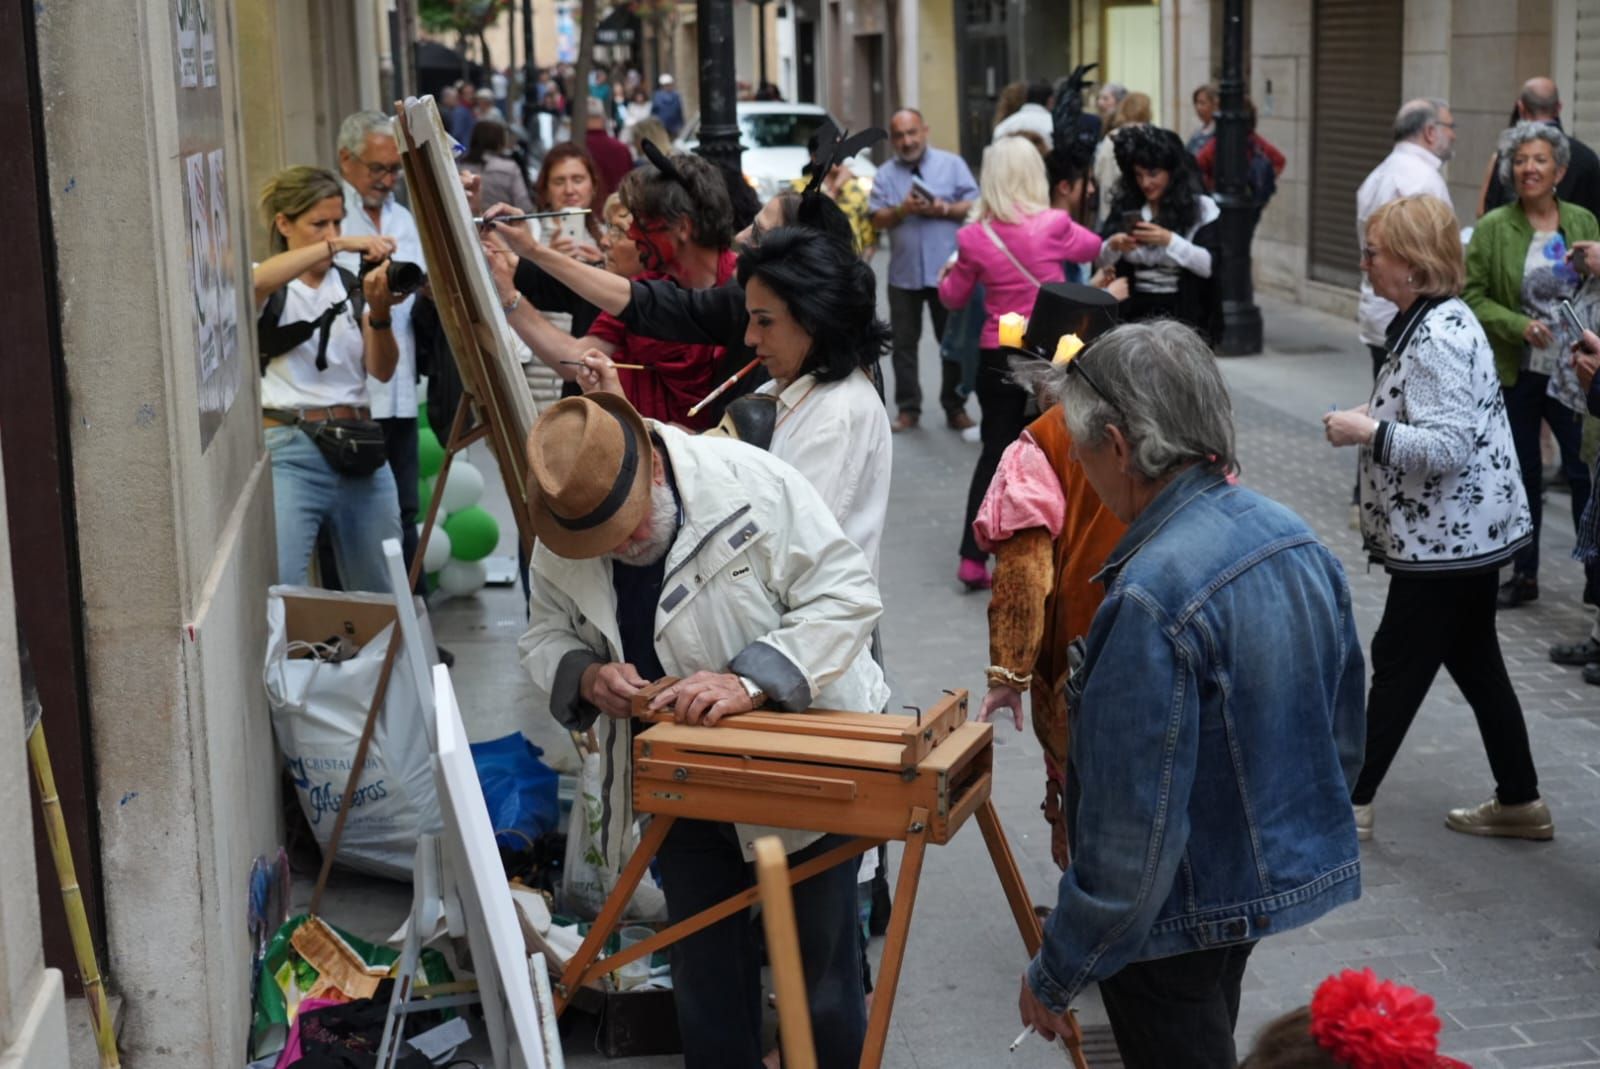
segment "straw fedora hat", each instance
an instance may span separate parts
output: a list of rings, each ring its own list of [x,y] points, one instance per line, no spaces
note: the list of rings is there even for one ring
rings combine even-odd
[[[602,393],[564,399],[544,411],[535,424],[526,443],[530,504],[535,535],[560,557],[570,559],[590,559],[617,549],[638,528],[649,508],[653,463],[652,441],[642,418],[624,398]]]

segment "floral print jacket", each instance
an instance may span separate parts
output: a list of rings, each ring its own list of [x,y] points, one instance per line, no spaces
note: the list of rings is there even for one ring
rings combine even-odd
[[[1477,572],[1499,567],[1530,540],[1532,524],[1490,344],[1475,315],[1461,299],[1423,297],[1394,317],[1385,340],[1390,357],[1378,374],[1368,412],[1379,424],[1371,444],[1361,448],[1360,510],[1363,539],[1369,555],[1393,573]]]

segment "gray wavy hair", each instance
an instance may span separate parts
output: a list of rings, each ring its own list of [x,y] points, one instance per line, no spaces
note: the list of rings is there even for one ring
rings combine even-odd
[[[341,123],[338,135],[338,147],[358,157],[365,150],[367,137],[372,134],[377,134],[394,139],[395,133],[393,122],[389,117],[378,111],[366,110],[350,114]]]
[[[1512,183],[1512,158],[1518,148],[1532,140],[1543,140],[1550,145],[1558,169],[1565,169],[1571,161],[1571,150],[1569,141],[1560,129],[1541,121],[1522,121],[1505,130],[1499,137],[1497,173],[1502,186],[1509,190]]]
[[[1060,401],[1069,431],[1077,445],[1094,448],[1105,440],[1107,426],[1117,426],[1130,443],[1134,466],[1146,479],[1158,479],[1196,460],[1219,472],[1237,470],[1231,399],[1209,345],[1190,327],[1170,319],[1116,326],[1078,356],[1081,368],[1075,373],[1070,365],[1052,366],[1047,392]]]

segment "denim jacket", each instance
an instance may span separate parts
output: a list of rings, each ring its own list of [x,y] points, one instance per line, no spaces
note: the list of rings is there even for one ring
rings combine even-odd
[[[1058,905],[1046,922],[1043,948],[1028,967],[1028,983],[1044,1004],[1060,1013],[1086,985],[1109,977],[1130,963],[1244,942],[1305,924],[1360,895],[1359,853],[1348,793],[1364,758],[1364,666],[1343,567],[1291,510],[1197,466],[1177,476],[1135,520],[1097,577],[1108,589],[1085,642],[1084,660],[1067,684],[1071,728],[1069,781],[1075,786],[1071,864],[1060,880]]]

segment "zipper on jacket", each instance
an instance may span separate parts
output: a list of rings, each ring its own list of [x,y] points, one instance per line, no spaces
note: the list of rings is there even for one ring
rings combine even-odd
[[[664,589],[667,581],[671,578],[689,562],[697,557],[699,553],[704,547],[716,534],[750,510],[751,506],[747,502],[710,529],[681,561],[664,574],[662,584]]]

